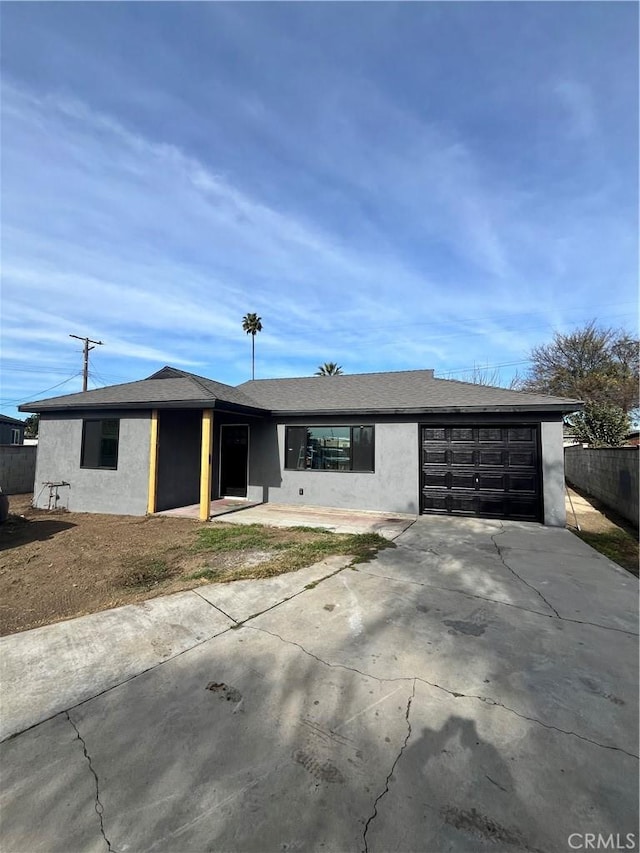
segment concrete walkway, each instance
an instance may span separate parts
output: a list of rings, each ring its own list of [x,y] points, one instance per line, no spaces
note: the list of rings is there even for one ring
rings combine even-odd
[[[145,612],[128,608],[4,639],[15,662],[2,705],[18,735],[2,743],[2,812],[0,849],[8,851],[330,851],[550,851],[575,849],[576,833],[637,834],[638,627],[637,581],[563,529],[473,520],[420,518],[372,562],[345,569],[335,562],[267,581],[208,587],[147,603]],[[35,714],[28,707],[42,690],[50,703]],[[84,646],[92,657],[85,667],[78,650]],[[54,629],[67,640],[49,645]],[[24,732],[42,714],[50,718]],[[30,690],[30,703],[15,697]]]
[[[230,521],[235,524],[263,524],[280,527],[302,526],[323,528],[338,533],[376,533],[388,539],[394,539],[416,521],[417,516],[408,514],[393,514],[370,511],[357,511],[302,505],[291,505],[272,503],[264,503],[234,512],[232,519],[222,517],[210,519],[212,523]]]

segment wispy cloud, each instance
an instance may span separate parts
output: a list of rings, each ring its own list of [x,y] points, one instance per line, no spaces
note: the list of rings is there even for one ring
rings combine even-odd
[[[572,136],[588,138],[595,132],[597,124],[593,98],[587,86],[575,80],[565,79],[557,82],[554,87],[553,91],[565,108],[567,116],[569,131]]]
[[[619,159],[598,77],[588,63],[549,58],[554,42],[547,39],[538,65],[531,49],[529,74],[511,78],[500,57],[477,68],[454,39],[445,45],[448,16],[475,15],[462,9],[433,16],[429,8],[408,7],[361,17],[354,7],[336,40],[331,8],[279,7],[273,10],[213,7],[143,7],[149,50],[140,57],[135,34],[138,23],[123,6],[82,10],[73,32],[63,25],[65,12],[51,9],[43,37],[54,40],[59,65],[36,82],[23,67],[12,42],[4,40],[10,59],[2,90],[2,237],[4,398],[26,397],[46,384],[26,369],[76,372],[81,361],[68,333],[88,334],[107,343],[91,356],[104,377],[139,378],[167,361],[234,383],[247,378],[250,345],[240,326],[242,314],[257,310],[265,324],[258,341],[258,375],[309,374],[325,359],[338,360],[349,370],[449,367],[516,360],[553,329],[596,315],[632,312],[637,268],[636,199],[625,181],[627,162]],[[154,20],[179,14],[194,49],[169,51]],[[122,41],[117,61],[105,46],[92,51],[95,17],[121,27]],[[38,49],[34,12],[11,12],[33,19],[24,45],[34,67],[47,59]],[[219,47],[198,56],[198,24]],[[432,48],[425,57],[418,34],[429,35]],[[72,73],[81,66],[92,69],[89,77]],[[598,145],[576,145],[597,137]],[[267,59],[260,45],[271,44]]]

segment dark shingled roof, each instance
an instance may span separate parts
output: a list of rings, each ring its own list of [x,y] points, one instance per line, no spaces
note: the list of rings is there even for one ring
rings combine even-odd
[[[234,387],[170,367],[166,367],[144,380],[28,403],[20,407],[21,411],[48,411],[99,408],[171,408],[204,407],[286,415],[435,412],[482,411],[546,411],[569,412],[581,407],[580,401],[443,379],[434,379],[432,370],[423,370],[249,381]]]
[[[25,422],[21,420],[8,416],[0,414],[0,422],[12,424],[14,425],[25,426]]]
[[[261,406],[279,414],[325,414],[379,412],[473,411],[574,411],[582,406],[579,401],[444,379],[434,379],[432,370],[405,371],[282,379],[252,380],[237,386]]]
[[[27,403],[19,407],[21,411],[45,411],[98,408],[197,408],[206,407],[223,409],[228,408],[253,410],[260,408],[246,394],[234,387],[170,367],[166,367],[146,379],[68,395]]]

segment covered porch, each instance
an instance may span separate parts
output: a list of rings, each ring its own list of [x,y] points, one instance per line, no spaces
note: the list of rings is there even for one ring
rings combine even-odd
[[[151,435],[149,460],[148,513],[197,518],[204,521],[213,516],[224,514],[259,503],[256,499],[249,501],[249,445],[250,425],[256,418],[234,412],[192,408],[153,409],[151,416]]]

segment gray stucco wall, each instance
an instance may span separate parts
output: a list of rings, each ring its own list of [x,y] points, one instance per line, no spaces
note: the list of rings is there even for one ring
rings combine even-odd
[[[563,435],[563,426],[562,421],[541,423],[541,440],[542,462],[544,521],[544,525],[565,527],[566,522]]]
[[[70,487],[60,487],[58,507],[67,507],[70,511],[141,515],[147,511],[150,435],[150,412],[96,412],[83,415],[92,418],[120,418],[118,461],[117,470],[80,468],[83,412],[65,416],[43,415],[40,421],[34,497],[34,502],[37,507],[47,508],[49,501],[49,489],[42,483],[67,481]]]
[[[637,526],[639,514],[639,458],[640,448],[636,446],[613,448],[584,448],[580,446],[566,447],[565,454],[566,477],[568,482],[583,490]]]
[[[289,419],[279,424],[255,424],[250,431],[250,470],[248,495],[249,499],[301,505],[305,504],[321,506],[416,514],[420,512],[419,493],[419,425],[425,423],[531,423],[540,425],[540,441],[542,460],[542,483],[545,525],[565,526],[563,433],[561,415],[550,415],[541,417],[505,415],[470,415],[460,413],[446,416],[424,416],[420,418],[352,419],[332,417],[324,422],[339,425],[375,423],[375,473],[361,473],[325,471],[289,471],[284,468],[285,442],[285,424],[302,425],[308,421]],[[322,423],[323,418],[310,419],[308,423]]]
[[[296,505],[309,505],[417,514],[419,510],[418,429],[416,422],[377,422],[375,434],[375,473],[365,473],[330,471],[302,471],[286,470],[284,466],[285,448],[285,423],[254,426],[251,432],[250,453],[249,498]],[[350,420],[342,418],[331,418],[332,425],[356,425],[374,423],[373,419]],[[292,426],[301,423],[291,419]]]
[[[27,446],[23,445],[12,446],[8,445],[0,445],[0,486],[5,494],[14,494],[29,493],[33,490],[36,464],[37,446],[31,445]]]

